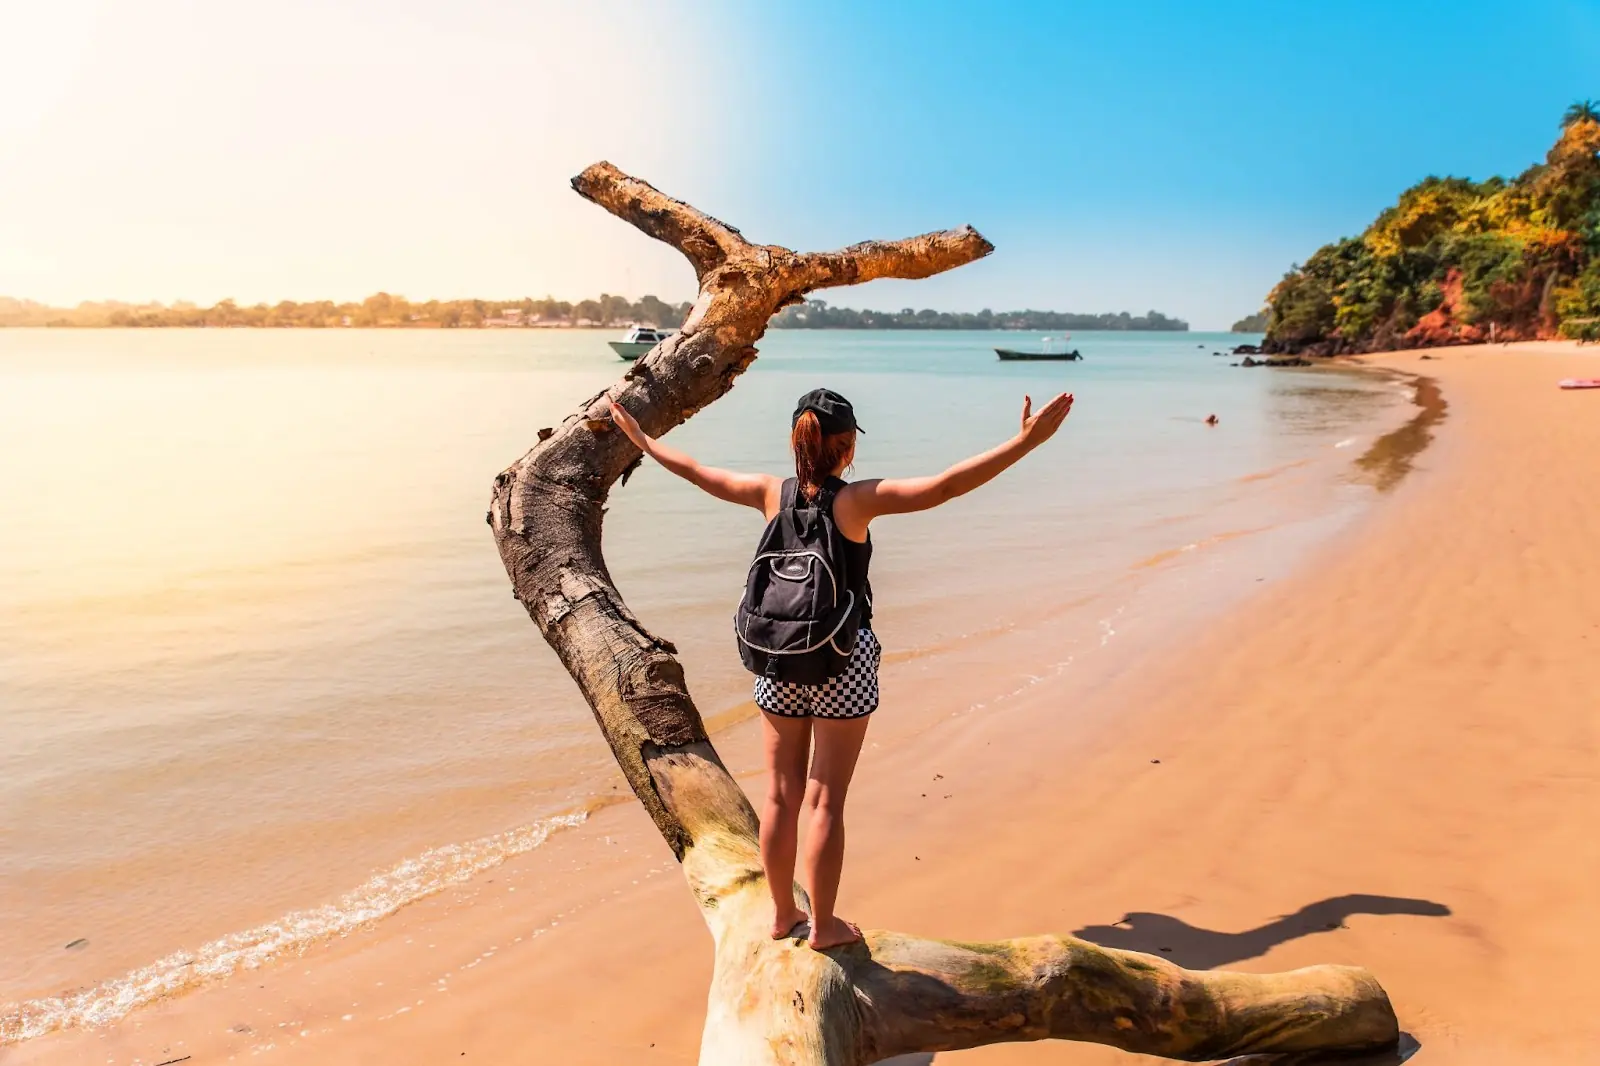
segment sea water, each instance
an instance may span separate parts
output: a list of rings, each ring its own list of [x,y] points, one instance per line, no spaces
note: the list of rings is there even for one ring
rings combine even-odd
[[[612,791],[615,772],[585,704],[512,595],[484,518],[492,479],[582,401],[617,379],[623,367],[596,331],[0,330],[0,1005],[0,1041],[114,1016],[160,994],[352,928],[537,845]],[[1077,404],[1058,437],[991,486],[933,513],[882,520],[874,529],[877,626],[891,662],[955,654],[976,635],[1065,614],[1110,629],[1133,575],[1179,573],[1198,546],[1292,525],[1351,505],[1347,460],[1404,399],[1385,381],[1320,371],[1237,369],[1213,353],[1257,337],[1196,333],[1076,335],[1084,362],[999,363],[992,348],[1036,346],[1043,338],[1018,333],[773,331],[734,391],[671,434],[671,443],[712,464],[784,474],[790,409],[800,393],[827,385],[852,399],[863,427],[853,478],[930,474],[1015,433],[1023,401],[1071,391]],[[761,521],[647,465],[611,498],[604,543],[616,585],[647,627],[678,644],[698,706],[714,725],[748,714],[748,682],[735,653],[730,620]]]

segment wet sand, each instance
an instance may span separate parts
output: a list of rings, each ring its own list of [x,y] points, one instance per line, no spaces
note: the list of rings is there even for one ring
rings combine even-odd
[[[1261,580],[1245,603],[1162,655],[1128,662],[1093,686],[1049,678],[1017,697],[908,737],[886,726],[864,757],[851,807],[850,857],[841,908],[864,924],[971,940],[1051,930],[1162,954],[1187,966],[1269,970],[1322,962],[1362,963],[1378,973],[1426,1063],[1600,1062],[1594,958],[1600,943],[1600,685],[1600,569],[1591,564],[1600,535],[1600,394],[1558,391],[1558,378],[1596,374],[1600,351],[1563,345],[1519,345],[1373,357],[1362,362],[1429,376],[1440,390],[1428,420],[1364,464],[1388,499],[1288,578]],[[272,1062],[693,1063],[710,967],[710,942],[668,853],[635,803],[622,803],[466,886],[419,903],[375,928],[131,1015],[108,1028],[58,1033],[0,1051],[8,1062]],[[1104,1047],[1062,1044],[1011,1045],[937,1057],[937,1063],[1114,1063],[1134,1060]],[[937,705],[945,693],[908,674],[885,697]]]

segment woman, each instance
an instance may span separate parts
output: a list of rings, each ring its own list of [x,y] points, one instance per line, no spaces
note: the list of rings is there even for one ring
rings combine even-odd
[[[798,493],[811,503],[828,490],[836,526],[845,540],[849,573],[868,607],[845,674],[824,685],[800,685],[757,677],[754,696],[762,712],[767,785],[759,832],[762,863],[774,904],[773,939],[785,938],[809,921],[809,944],[819,950],[860,940],[860,928],[834,914],[844,851],[843,806],[871,714],[877,707],[879,646],[870,629],[870,593],[865,583],[871,555],[870,526],[879,516],[928,510],[989,482],[1055,433],[1071,409],[1073,396],[1062,393],[1036,414],[1025,396],[1019,433],[1005,443],[930,477],[867,480],[848,484],[838,480],[853,462],[859,428],[850,402],[830,390],[818,389],[802,397],[792,417],[792,440]],[[628,412],[613,402],[610,408],[614,422],[640,450],[672,472],[719,499],[757,509],[770,521],[783,505],[785,479],[770,475],[737,473],[710,467],[647,436]],[[800,878],[812,904],[809,917],[797,904],[793,893],[798,821],[803,807],[809,825]]]

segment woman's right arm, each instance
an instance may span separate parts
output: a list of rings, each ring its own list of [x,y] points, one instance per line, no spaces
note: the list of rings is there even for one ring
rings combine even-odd
[[[1017,435],[995,448],[957,463],[938,475],[914,478],[870,480],[854,483],[840,497],[836,508],[846,535],[859,531],[861,535],[851,539],[863,539],[866,525],[876,516],[928,510],[974,490],[993,479],[1052,436],[1070,412],[1074,397],[1064,393],[1056,397],[1036,414],[1032,412],[1031,397],[1025,397],[1020,429]]]
[[[774,510],[782,481],[770,475],[740,473],[702,464],[689,455],[671,448],[648,436],[629,412],[613,401],[609,405],[613,421],[635,446],[673,473],[718,499],[760,510],[769,515]]]

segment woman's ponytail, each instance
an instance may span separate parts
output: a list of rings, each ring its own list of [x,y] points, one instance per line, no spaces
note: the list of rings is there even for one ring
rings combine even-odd
[[[801,495],[807,501],[814,500],[821,489],[823,480],[832,474],[849,453],[854,443],[854,430],[824,436],[817,414],[809,410],[803,412],[795,422],[790,438],[795,460],[795,467]]]
[[[823,436],[817,414],[805,410],[794,424],[791,436],[791,441],[795,459],[795,467],[801,493],[806,500],[814,499],[820,489],[821,478],[819,468],[823,447]]]

